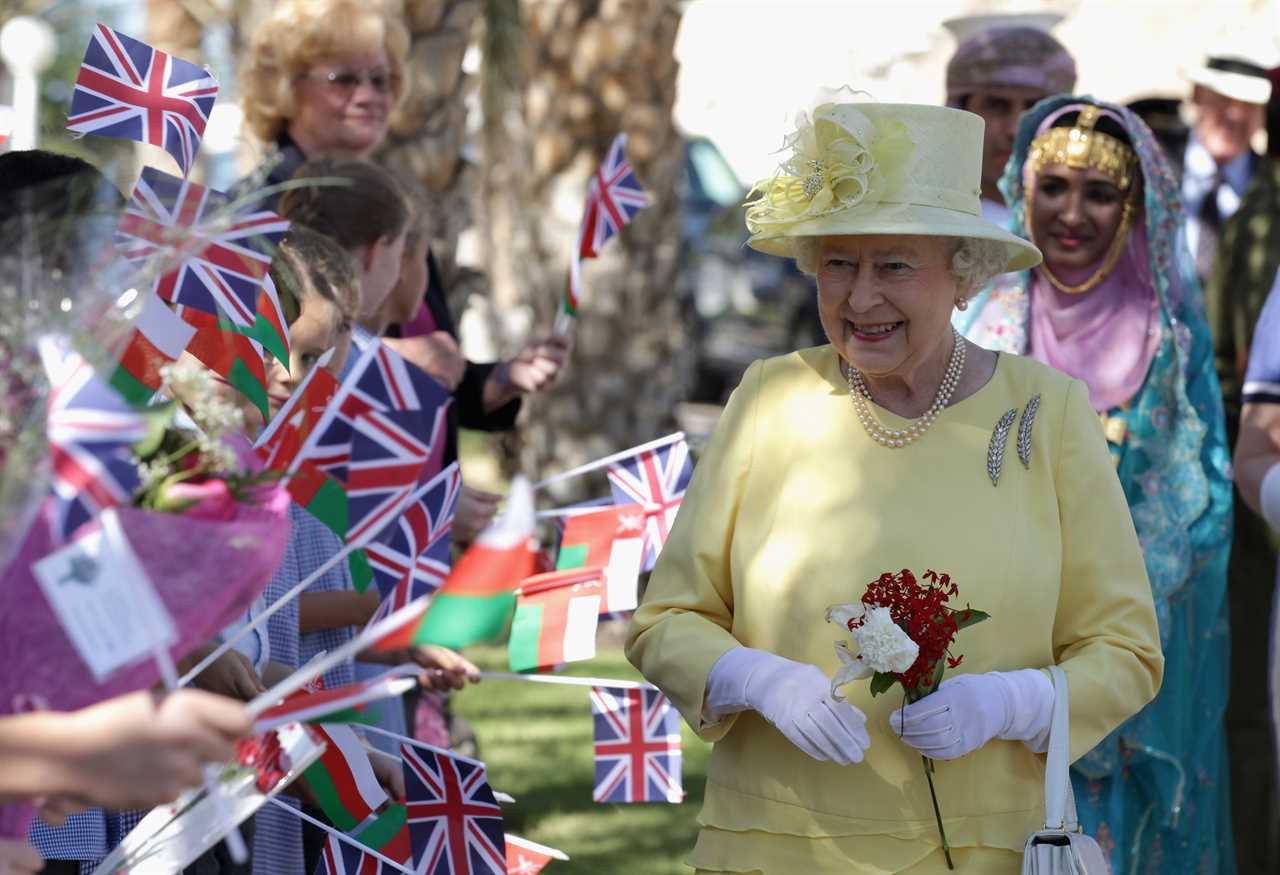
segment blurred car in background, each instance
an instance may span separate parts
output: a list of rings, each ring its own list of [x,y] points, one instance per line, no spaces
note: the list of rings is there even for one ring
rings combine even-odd
[[[825,342],[818,320],[813,280],[797,271],[793,260],[766,255],[746,247],[745,211],[741,204],[748,192],[714,144],[703,137],[687,140],[685,162],[679,189],[684,215],[677,288],[686,322],[696,342],[696,369],[690,401],[722,404],[753,360]]]

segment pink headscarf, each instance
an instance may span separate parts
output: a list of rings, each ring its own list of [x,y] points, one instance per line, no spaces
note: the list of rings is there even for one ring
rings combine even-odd
[[[1144,222],[1136,216],[1124,249],[1112,272],[1095,288],[1082,294],[1067,294],[1054,287],[1039,269],[1033,269],[1029,293],[1030,307],[1027,354],[1086,383],[1093,408],[1104,411],[1127,403],[1140,390],[1160,344],[1159,304],[1150,270],[1150,254]],[[1070,286],[1083,282],[1099,268],[1100,262],[1078,269],[1052,268],[1055,276]],[[1083,103],[1065,106],[1045,119],[1037,133],[1045,131],[1063,114],[1081,111]],[[1033,170],[1028,162],[1026,191],[1034,192]],[[1123,124],[1119,117],[1104,110],[1104,114]]]

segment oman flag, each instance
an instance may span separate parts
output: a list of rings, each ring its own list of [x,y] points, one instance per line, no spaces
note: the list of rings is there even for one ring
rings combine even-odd
[[[263,285],[257,296],[255,320],[253,326],[242,326],[233,324],[230,330],[243,335],[257,342],[273,355],[288,372],[290,365],[290,355],[291,343],[286,319],[281,306],[276,288],[269,273],[263,279]]]
[[[332,823],[344,832],[351,833],[359,827],[372,822],[374,814],[389,798],[379,783],[370,764],[369,755],[352,729],[343,725],[312,726],[314,735],[326,744],[326,749],[320,758],[305,770],[304,775],[321,808]]]
[[[252,340],[233,331],[233,323],[225,317],[178,304],[177,311],[184,321],[195,328],[195,333],[187,349],[207,367],[243,395],[261,412],[264,422],[270,419],[266,380],[266,373],[262,347]]]
[[[589,659],[595,656],[597,627],[601,603],[600,574],[598,568],[584,571],[555,571],[526,578],[520,588],[508,646],[510,669],[516,672],[548,669],[562,663]]]
[[[134,323],[134,328],[120,357],[120,361],[109,382],[124,398],[136,406],[145,405],[162,383],[160,368],[176,360],[187,347],[196,330],[175,313],[154,293],[148,293],[141,312]]]
[[[599,611],[604,614],[634,610],[638,603],[638,577],[643,559],[644,509],[640,504],[621,504],[570,517],[565,524],[556,565],[557,570],[596,570],[604,584]]]
[[[527,840],[511,834],[505,834],[506,850],[506,865],[507,875],[536,875],[553,859],[568,861],[569,857],[559,850]]]
[[[407,866],[411,862],[412,846],[408,825],[408,813],[405,805],[397,803],[387,807],[354,833],[353,837],[363,845]],[[383,871],[389,871],[389,867],[384,867]]]
[[[435,644],[456,649],[472,644],[498,638],[505,633],[515,605],[517,589],[533,568],[534,550],[531,544],[535,522],[532,490],[527,480],[518,476],[513,481],[505,509],[461,556],[440,588],[433,597],[420,622],[406,624],[374,645],[377,650],[390,650],[412,645]]]

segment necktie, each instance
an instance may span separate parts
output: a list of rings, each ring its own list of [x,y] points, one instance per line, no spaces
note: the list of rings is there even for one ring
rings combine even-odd
[[[1217,253],[1221,220],[1218,204],[1218,192],[1223,180],[1221,174],[1215,174],[1209,189],[1201,203],[1198,215],[1200,227],[1195,256],[1195,263],[1202,285],[1208,282],[1211,275]]]

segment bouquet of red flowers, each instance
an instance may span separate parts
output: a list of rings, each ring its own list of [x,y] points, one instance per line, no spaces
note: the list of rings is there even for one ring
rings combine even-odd
[[[829,606],[825,617],[848,631],[860,649],[855,654],[846,640],[835,642],[841,665],[832,682],[832,697],[842,699],[839,688],[854,680],[871,678],[870,690],[873,696],[889,691],[895,683],[902,686],[906,703],[916,702],[938,689],[946,669],[958,667],[964,657],[952,655],[951,648],[959,631],[989,618],[987,613],[970,608],[956,609],[949,606],[950,599],[958,595],[958,588],[948,574],[927,570],[922,583],[906,568],[896,574],[887,571],[870,584],[859,602]],[[941,841],[949,869],[953,867],[932,779],[933,762],[923,758]]]

